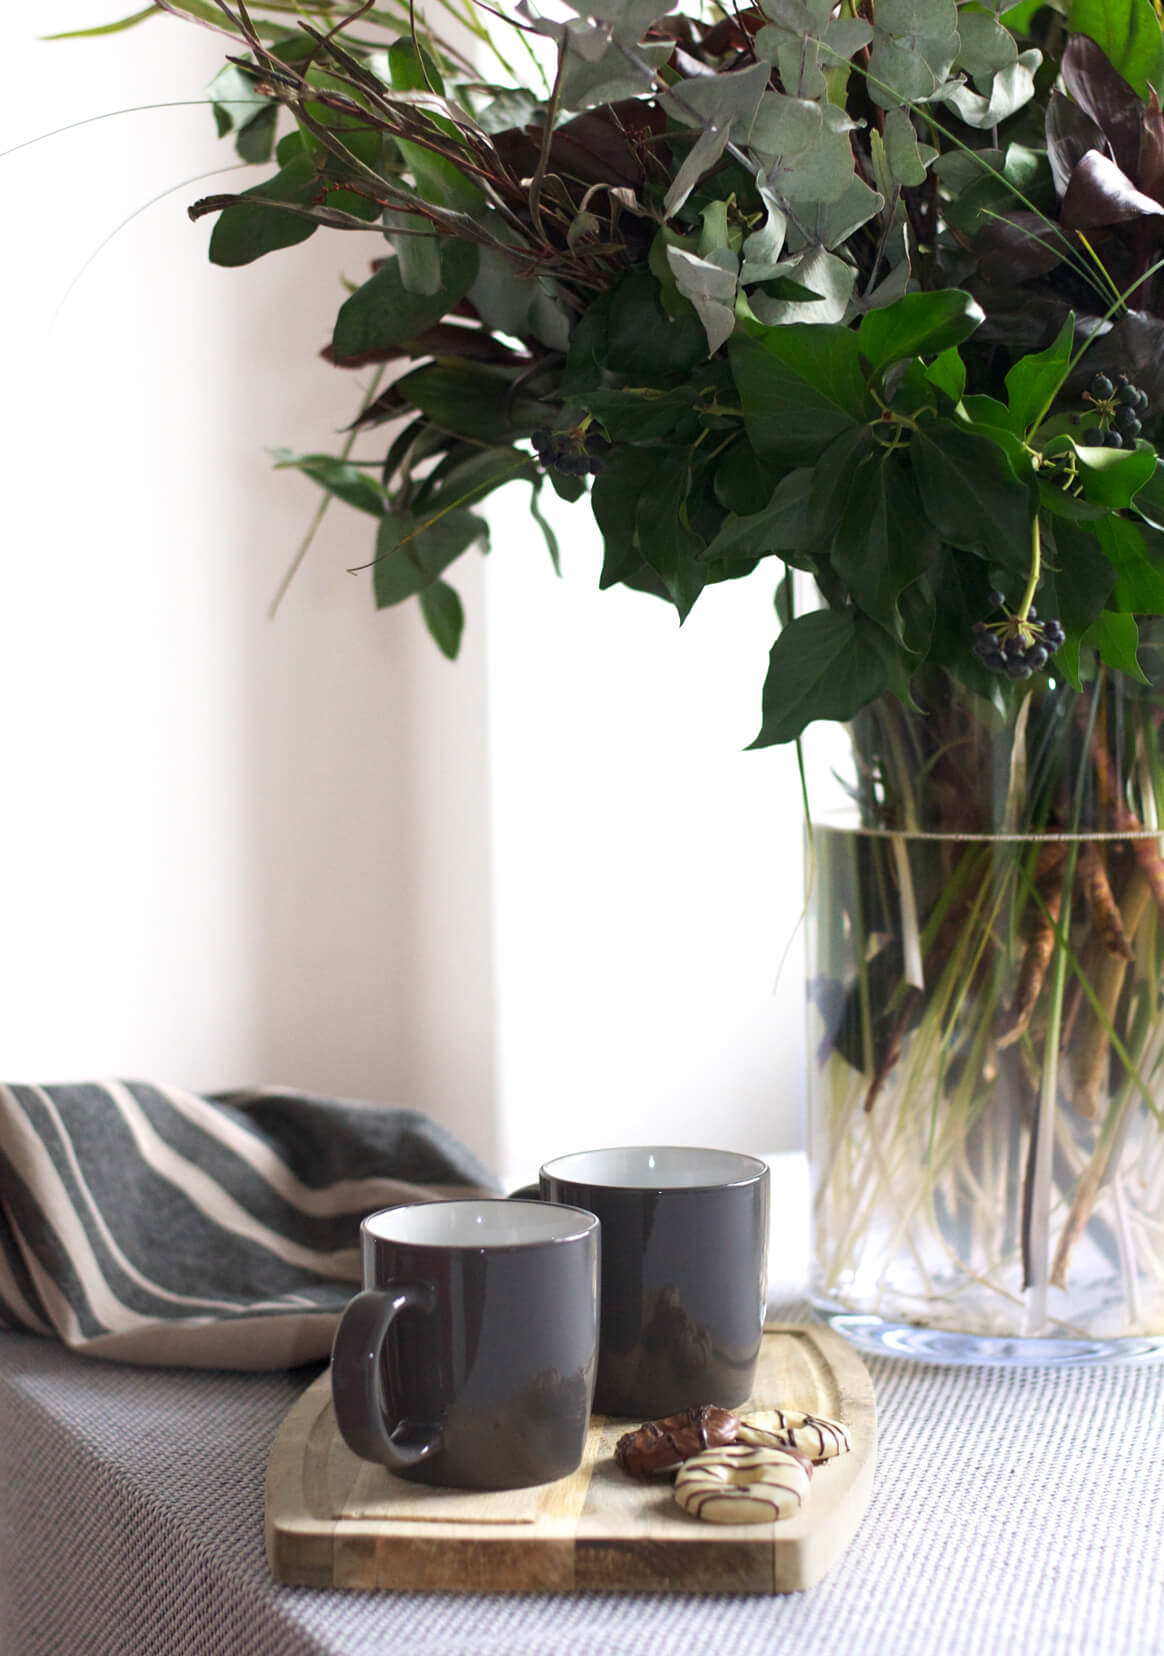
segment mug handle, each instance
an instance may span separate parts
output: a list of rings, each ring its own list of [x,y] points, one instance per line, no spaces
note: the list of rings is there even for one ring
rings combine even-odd
[[[505,1200],[543,1200],[540,1183],[535,1182],[518,1188],[508,1193]]]
[[[337,1424],[345,1442],[358,1457],[379,1463],[395,1471],[404,1471],[431,1457],[441,1445],[441,1428],[433,1424],[421,1428],[425,1436],[397,1442],[400,1420],[396,1420],[384,1381],[381,1354],[388,1331],[396,1317],[407,1309],[431,1314],[435,1306],[435,1293],[428,1284],[401,1282],[357,1293],[346,1307],[336,1332],[332,1354],[332,1392]]]

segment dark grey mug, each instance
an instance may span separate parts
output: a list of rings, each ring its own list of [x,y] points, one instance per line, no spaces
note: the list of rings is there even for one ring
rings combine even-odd
[[[538,1189],[545,1200],[584,1209],[598,1216],[602,1227],[601,1325],[595,1411],[610,1415],[656,1418],[708,1402],[729,1409],[749,1397],[759,1354],[766,1304],[769,1177],[766,1163],[748,1155],[703,1148],[647,1146],[587,1151],[554,1159],[541,1167]]]
[[[598,1340],[599,1223],[591,1212],[540,1201],[457,1200],[410,1205],[373,1213],[361,1224],[362,1288],[343,1313],[332,1351],[332,1391],[339,1431],[354,1453],[415,1481],[467,1489],[519,1489],[571,1474],[581,1462],[592,1404]]]

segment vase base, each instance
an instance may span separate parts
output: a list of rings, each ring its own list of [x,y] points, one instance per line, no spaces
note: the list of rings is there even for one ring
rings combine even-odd
[[[947,1330],[893,1321],[815,1297],[810,1300],[818,1316],[866,1355],[899,1357],[925,1363],[955,1366],[994,1366],[998,1367],[1071,1366],[1099,1363],[1164,1361],[1164,1334],[1114,1338],[1002,1336]]]

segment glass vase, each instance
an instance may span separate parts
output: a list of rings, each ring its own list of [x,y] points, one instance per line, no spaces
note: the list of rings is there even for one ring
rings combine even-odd
[[[809,1142],[813,1181],[812,1301],[836,1327],[864,1349],[959,1363],[1054,1363],[1164,1355],[1164,836],[1159,694],[1100,676],[1080,693],[1061,683],[976,697],[938,677],[926,689],[927,712],[885,697],[846,729],[813,726],[809,773]]]

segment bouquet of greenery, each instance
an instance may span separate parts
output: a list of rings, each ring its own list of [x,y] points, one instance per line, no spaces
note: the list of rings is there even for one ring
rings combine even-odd
[[[705,587],[772,563],[776,615],[757,746],[797,740],[814,720],[849,723],[860,839],[821,850],[822,943],[816,985],[822,1020],[817,1213],[822,1298],[895,1317],[1004,1332],[1019,1305],[1027,1332],[1111,1336],[1164,1331],[1164,1134],[1158,1109],[1164,873],[1156,833],[1164,806],[1164,478],[1154,443],[1164,406],[1164,36],[1153,0],[781,0],[679,9],[663,0],[443,2],[447,28],[424,27],[395,0],[155,0],[155,7],[223,30],[229,59],[210,91],[220,130],[263,175],[248,191],[196,201],[191,215],[217,214],[209,256],[226,267],[274,253],[325,228],[365,237],[368,277],[342,299],[326,354],[339,370],[375,370],[341,453],[279,456],[374,521],[373,590],[381,607],[417,597],[438,645],[455,656],[464,616],[448,571],[489,536],[480,508],[493,490],[520,479],[557,561],[540,491],[588,502],[606,547],[601,580],[657,596],[685,618]],[[1073,1260],[1084,1300],[1063,1300]]]

